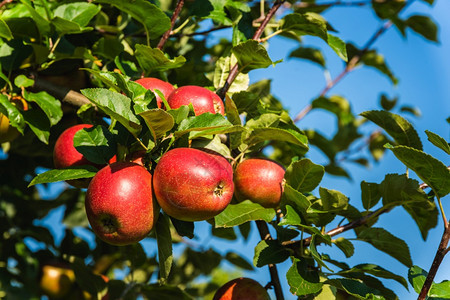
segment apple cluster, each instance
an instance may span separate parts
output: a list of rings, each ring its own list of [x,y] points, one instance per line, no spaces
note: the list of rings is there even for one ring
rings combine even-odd
[[[150,172],[144,163],[146,152],[140,151],[130,154],[125,161],[120,161],[114,156],[107,165],[100,166],[89,161],[73,146],[73,139],[76,132],[93,126],[88,124],[79,124],[64,131],[57,140],[54,150],[54,164],[57,169],[81,165],[92,165],[100,169],[91,180],[72,180],[67,182],[77,187],[87,187],[85,205],[87,217],[94,232],[103,241],[116,245],[125,245],[135,243],[146,237],[154,227],[161,208],[167,215],[180,220],[193,222],[211,219],[225,209],[235,196],[236,201],[250,200],[269,208],[275,208],[279,206],[283,189],[284,168],[275,162],[267,159],[250,158],[238,163],[234,170],[232,165],[226,158],[211,150],[190,148],[174,148],[164,153]],[[202,87],[194,86],[185,86],[175,89],[171,84],[155,78],[144,78],[137,81],[147,89],[160,91],[171,108],[192,104],[196,115],[208,112],[224,114],[224,105],[220,98],[214,93]],[[158,107],[164,107],[164,101],[157,95]]]

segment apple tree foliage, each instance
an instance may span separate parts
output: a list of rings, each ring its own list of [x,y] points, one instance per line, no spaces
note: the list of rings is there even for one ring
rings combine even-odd
[[[416,14],[405,19],[399,15],[412,1],[361,1],[385,24],[361,49],[347,41],[321,14],[342,1],[314,1],[170,0],[18,1],[2,0],[0,6],[0,111],[21,135],[2,144],[4,158],[0,162],[0,299],[36,299],[40,297],[39,280],[41,262],[58,259],[70,262],[75,272],[78,287],[100,299],[107,291],[110,298],[134,299],[139,295],[151,299],[190,299],[211,297],[217,288],[233,276],[222,269],[224,260],[231,263],[238,271],[269,267],[271,282],[266,286],[275,291],[276,298],[325,299],[348,295],[355,299],[397,299],[396,293],[383,284],[388,280],[395,280],[406,288],[410,285],[418,293],[426,286],[425,294],[434,299],[450,297],[449,282],[434,283],[425,266],[414,266],[407,243],[377,224],[378,217],[396,207],[402,207],[415,220],[424,240],[443,212],[439,201],[450,193],[450,174],[446,164],[424,152],[422,142],[412,124],[400,115],[411,108],[399,109],[395,100],[382,95],[380,109],[354,114],[348,99],[328,93],[332,83],[302,113],[322,109],[336,116],[338,129],[331,140],[321,133],[324,129],[306,129],[296,125],[303,115],[292,117],[271,92],[271,81],[263,80],[250,84],[251,71],[287,63],[271,59],[266,49],[276,35],[298,42],[298,48],[290,53],[290,57],[308,60],[327,69],[322,50],[329,46],[345,65],[343,76],[358,66],[375,68],[396,84],[398,80],[382,56],[372,47],[377,37],[393,26],[405,36],[412,30],[431,41],[437,41],[437,27],[429,16]],[[90,231],[84,209],[85,190],[66,187],[55,199],[43,199],[41,190],[53,187],[53,182],[93,177],[98,169],[85,166],[55,171],[52,160],[52,150],[56,139],[65,128],[80,122],[96,125],[77,134],[74,140],[75,147],[95,164],[106,163],[114,154],[120,159],[133,151],[145,149],[150,173],[164,153],[175,147],[209,148],[218,152],[235,164],[247,157],[268,157],[284,165],[286,169],[283,198],[279,209],[269,209],[247,200],[239,203],[235,201],[208,223],[213,236],[227,240],[248,239],[251,222],[256,222],[262,238],[254,247],[254,262],[249,262],[231,249],[226,253],[195,247],[194,223],[180,221],[161,213],[156,227],[147,239],[157,240],[158,249],[152,257],[145,252],[141,243],[120,247],[107,244],[96,238],[93,244],[73,230],[79,227]],[[388,174],[379,182],[360,182],[361,198],[351,200],[338,190],[320,185],[324,174],[350,177],[339,158],[362,142],[372,155],[355,161],[363,166],[382,159],[384,151],[390,151],[420,178],[421,183],[405,174]],[[227,115],[206,113],[195,117],[191,106],[157,108],[154,94],[133,81],[143,76],[161,78],[177,86],[194,85],[206,87],[218,93],[224,100]],[[364,241],[410,268],[409,274],[394,274],[388,267],[367,263],[352,266],[322,253],[323,246],[336,247],[347,257],[356,256],[353,240]],[[65,232],[61,242],[56,243],[52,232],[37,223],[57,207],[64,207],[63,220],[57,226],[64,226]],[[450,154],[448,141],[427,130],[428,142]],[[328,159],[327,165],[316,164],[308,158],[308,150],[316,146]],[[446,253],[450,229],[445,221],[443,241],[436,257],[441,260]],[[324,41],[322,49],[310,46],[302,40],[304,36],[315,36]],[[204,38],[219,31],[228,32],[227,37],[212,45]],[[286,274],[277,274],[275,265],[285,261],[292,263]],[[369,134],[362,133],[361,126],[367,122],[375,123],[379,129]],[[25,99],[30,107],[26,110],[20,109],[11,102],[14,97]],[[173,255],[172,245],[186,243],[181,255]],[[355,239],[350,240],[341,233],[354,230]],[[288,284],[290,290],[281,290],[280,281]],[[105,274],[111,279],[107,284],[98,275]],[[30,246],[30,240],[39,245],[38,250]],[[439,263],[429,271],[436,274]],[[432,5],[434,0],[421,0]]]

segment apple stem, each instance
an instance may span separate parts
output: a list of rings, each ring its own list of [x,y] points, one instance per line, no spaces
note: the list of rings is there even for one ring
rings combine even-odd
[[[284,297],[279,277],[277,267],[275,264],[270,264],[268,265],[271,278],[271,282],[268,284],[271,284],[274,288],[275,293],[276,297],[277,300],[284,300]],[[271,234],[270,234],[268,226],[266,222],[258,220],[259,221],[255,221],[262,240],[272,240]]]

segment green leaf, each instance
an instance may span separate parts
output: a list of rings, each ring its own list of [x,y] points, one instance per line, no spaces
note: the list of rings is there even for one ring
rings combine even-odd
[[[286,260],[289,256],[289,251],[283,246],[274,240],[261,240],[255,248],[255,252],[253,260],[253,264],[257,267],[261,267],[270,264],[275,264],[280,263]]]
[[[382,94],[380,98],[380,103],[383,109],[389,111],[393,108],[394,108],[396,104],[398,101],[398,97],[392,98],[394,99],[390,99],[384,94]]]
[[[194,222],[191,222],[183,221],[170,217],[171,221],[177,232],[180,236],[185,236],[191,239],[194,238],[194,229],[195,225]]]
[[[319,193],[321,198],[322,207],[324,211],[337,211],[344,210],[347,208],[349,199],[346,196],[340,192],[335,190],[331,190],[324,188],[320,187],[319,189]]]
[[[220,57],[215,64],[215,68],[213,80],[214,86],[217,89],[222,88],[225,84],[228,77],[231,69],[237,61],[229,56],[224,57]],[[239,73],[238,75],[229,88],[227,92],[230,95],[234,93],[247,90],[249,83],[249,78],[248,74]]]
[[[348,61],[348,58],[346,45],[344,41],[337,37],[328,33],[327,36],[327,42],[329,46],[333,49],[340,58],[346,62]]]
[[[319,265],[325,268],[331,272],[333,272],[333,270],[328,267],[323,260],[321,255],[317,252],[316,245],[316,240],[317,236],[318,235],[314,234],[311,236],[310,251],[312,256],[317,263]],[[321,234],[320,234],[321,236],[323,235]]]
[[[51,28],[49,20],[45,18],[31,5],[31,1],[23,0],[21,0],[21,3],[25,6],[34,22],[35,22],[41,36],[49,36],[51,33]]]
[[[384,252],[392,257],[396,259],[403,264],[408,267],[412,267],[412,262],[410,253],[408,245],[402,240],[396,237],[384,229],[380,228],[372,227],[357,233],[357,239],[369,243],[377,249]]]
[[[320,165],[315,164],[310,160],[306,158],[293,162],[287,169],[284,177],[287,183],[296,190],[303,193],[310,192],[314,190],[318,186],[322,179],[324,174],[324,167]]]
[[[292,266],[289,269],[286,274],[287,281],[290,287],[290,291],[293,295],[297,296],[308,295],[316,293],[322,289],[323,283],[321,283],[318,273],[313,269],[309,267],[304,259],[300,259],[294,258]]]
[[[55,9],[53,13],[55,17],[59,17],[66,20],[71,21],[77,24],[82,28],[87,26],[90,21],[100,10],[100,6],[91,3],[81,2],[76,2],[74,3],[62,4]]]
[[[85,178],[92,178],[98,171],[98,169],[92,166],[88,165],[82,165],[84,166],[79,166],[61,169],[55,169],[47,171],[38,175],[30,182],[29,187],[38,184],[55,182],[71,180]]]
[[[427,185],[431,187],[438,197],[443,197],[450,193],[450,170],[443,163],[431,156],[419,150],[404,146],[388,146],[389,150],[393,151],[394,155],[408,167],[416,173],[418,177],[422,179]]]
[[[445,152],[450,155],[450,146],[448,142],[443,138],[440,136],[439,135],[427,130],[425,130],[425,132],[427,135],[428,139],[431,143]]]
[[[213,114],[208,112],[197,116],[190,117],[181,121],[177,131],[173,134],[177,137],[179,137],[189,132],[194,131],[217,130],[221,131],[232,127],[232,125],[225,117],[220,114]]]
[[[29,125],[29,126],[41,142],[48,144],[49,140],[50,132],[50,122],[44,112],[40,110],[36,109],[30,109],[22,112],[23,118],[24,116],[25,123]]]
[[[148,74],[154,72],[159,72],[166,71],[172,69],[181,67],[187,61],[183,56],[179,56],[173,59],[168,59],[165,55],[160,49],[148,47],[148,46],[137,44],[136,47],[135,56],[139,64],[144,71]],[[152,18],[147,19],[153,19],[153,15]]]
[[[391,135],[398,144],[407,146],[422,150],[422,144],[418,135],[416,131],[412,125],[405,119],[399,115],[384,111],[367,111],[360,114],[384,129],[389,135]]]
[[[377,277],[388,279],[392,279],[403,285],[407,290],[408,288],[408,284],[405,278],[401,276],[395,274],[377,265],[373,264],[359,264],[350,269],[338,272],[339,275],[347,274],[351,276],[354,273],[361,273],[361,272],[373,275]]]
[[[152,284],[148,285],[142,285],[140,288],[142,294],[146,296],[147,299],[168,299],[189,300],[193,300],[193,298],[185,292],[178,287],[171,285],[167,285]]]
[[[159,269],[159,276],[162,283],[166,281],[169,275],[172,265],[173,258],[172,249],[172,239],[170,229],[170,223],[169,219],[165,214],[161,213],[156,224],[155,232],[158,245],[158,249]]]
[[[436,24],[430,17],[422,15],[414,15],[409,17],[406,21],[407,26],[411,28],[412,30],[421,35],[425,38],[431,41],[438,42],[438,28]]]
[[[285,16],[282,20],[282,25],[280,29],[286,31],[292,30],[301,35],[311,35],[319,37],[326,41],[328,37],[327,34],[327,28],[325,20],[319,15],[314,13],[309,13],[301,14],[297,13],[293,13]]]
[[[151,39],[155,39],[160,36],[165,32],[170,29],[171,25],[170,18],[159,8],[155,5],[145,0],[124,1],[120,0],[96,0],[96,2],[101,3],[105,3],[110,4],[116,7],[120,10],[130,15],[139,22],[143,25],[148,37]]]
[[[44,91],[37,93],[35,93],[24,91],[24,97],[27,101],[31,101],[37,103],[47,116],[49,120],[51,125],[55,125],[62,119],[63,113],[61,107],[61,102],[46,92]]]
[[[23,131],[25,126],[25,122],[26,122],[22,114],[16,106],[11,103],[6,95],[0,94],[0,113],[1,113],[7,117],[8,117],[9,121],[9,122],[13,127],[17,128],[19,132],[23,134]]]
[[[356,297],[358,299],[377,299],[381,300],[385,298],[380,295],[380,291],[376,289],[369,287],[365,284],[358,280],[354,279],[340,278],[335,279],[328,279],[323,283],[329,284],[338,288],[339,289],[344,291],[352,296]]]
[[[326,66],[325,59],[322,53],[319,49],[308,47],[300,47],[290,52],[289,57],[299,58],[306,59],[310,61],[318,64],[323,67],[325,67]]]
[[[307,137],[303,134],[299,132],[290,129],[270,128],[255,128],[251,133],[248,139],[248,144],[256,144],[261,142],[273,140],[278,141],[287,142],[293,144],[294,146],[298,146],[298,150],[306,153],[308,150],[308,141]]]
[[[91,88],[89,89],[84,89],[80,92],[85,96],[100,109],[106,114],[118,121],[133,134],[136,135],[140,132],[141,128],[140,122],[134,114],[131,109],[131,99],[119,93],[111,91],[106,89],[96,88]]]
[[[288,205],[294,208],[295,212],[299,213],[304,217],[308,216],[307,215],[307,209],[311,206],[311,202],[300,192],[296,190],[287,183],[285,185],[283,194],[282,199],[282,207],[285,206],[287,207]]]
[[[418,202],[411,202],[403,204],[403,208],[409,213],[416,223],[421,233],[423,239],[426,241],[429,230],[436,227],[438,224],[439,211],[438,210],[435,203],[431,201],[422,201]]]
[[[14,84],[18,87],[28,87],[33,86],[34,82],[34,80],[27,77],[28,76],[22,75],[18,75],[14,80]]]
[[[227,118],[233,125],[242,125],[241,119],[236,105],[232,99],[230,97],[226,96],[225,101],[225,110]]]
[[[336,245],[345,255],[348,259],[349,258],[354,255],[354,247],[352,243],[349,240],[342,237],[340,237],[335,240],[332,240],[332,243]]]
[[[403,175],[393,174],[387,174],[384,180],[379,186],[379,190],[383,199],[383,205],[388,206],[402,205],[409,202],[424,202],[429,200],[426,195],[420,187],[418,181],[410,178],[408,178],[404,173]]]
[[[52,19],[52,23],[56,29],[56,30],[60,36],[61,36],[69,34],[78,34],[90,31],[94,28],[88,27],[82,28],[78,23],[70,21],[60,17],[57,16]]]
[[[254,269],[252,265],[245,259],[238,254],[234,252],[227,252],[225,256],[225,259],[234,265],[245,270],[253,271]]]
[[[154,109],[139,113],[139,114],[144,120],[149,128],[154,139],[155,140],[163,136],[168,131],[172,129],[174,125],[174,118],[170,114],[165,111],[161,109]]]
[[[369,210],[373,207],[380,201],[381,197],[381,194],[378,183],[372,183],[364,181],[362,181],[361,184],[361,195],[363,207],[367,210]]]
[[[94,274],[84,263],[81,258],[76,258],[71,264],[72,267],[75,274],[76,281],[80,288],[86,291],[92,295],[102,295],[106,294],[107,285],[104,279],[99,275]]]
[[[365,52],[361,58],[360,62],[366,65],[366,66],[370,66],[376,69],[388,77],[395,86],[398,82],[398,80],[392,72],[388,66],[385,61],[384,56],[378,53],[374,50],[370,50],[370,51]]]
[[[281,61],[273,62],[270,58],[265,48],[255,40],[248,40],[233,47],[231,50],[238,62],[240,72],[245,74],[252,70],[262,68],[266,68],[272,65],[274,65]]]
[[[431,297],[435,297],[439,299],[449,299],[450,297],[450,281],[446,280],[445,280],[440,283],[433,283],[429,291],[428,296]],[[433,299],[435,298],[430,298]]]
[[[410,283],[413,287],[415,291],[419,294],[424,284],[425,280],[428,275],[426,271],[419,267],[415,265],[409,269],[408,274],[408,279]]]
[[[10,29],[7,24],[4,20],[0,18],[0,37],[4,38],[8,40],[10,40],[14,38]]]
[[[94,163],[102,165],[107,164],[112,157],[116,154],[117,150],[117,146],[115,138],[113,134],[106,128],[100,125],[90,128],[84,128],[76,132],[73,139],[73,144],[77,151],[81,153],[85,158]]]
[[[251,202],[250,200],[246,200],[240,203],[228,205],[226,209],[219,214],[220,215],[215,216],[215,227],[231,227],[242,224],[249,221],[257,220],[261,220],[269,222],[275,217],[275,210],[270,208],[265,208],[259,204]]]
[[[320,108],[328,111],[336,115],[338,119],[340,127],[341,126],[348,124],[354,121],[355,118],[351,111],[351,107],[349,101],[341,96],[334,95],[330,97],[321,97],[314,99],[311,104],[314,109]]]

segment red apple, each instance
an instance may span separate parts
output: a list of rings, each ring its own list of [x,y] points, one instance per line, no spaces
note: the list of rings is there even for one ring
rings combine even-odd
[[[61,261],[53,261],[47,263],[42,266],[41,271],[41,276],[39,285],[42,293],[47,296],[51,299],[65,299],[71,292],[74,287],[75,283],[75,274],[68,263]]]
[[[156,221],[159,209],[153,199],[151,181],[152,183],[152,176],[145,168],[137,164],[130,162],[116,162],[101,169],[92,179],[87,190],[85,204],[87,216],[90,224],[95,234],[104,241],[114,245],[125,245],[135,243],[146,237],[152,229]]]
[[[218,289],[214,296],[213,300],[271,300],[266,290],[258,282],[254,280],[249,278],[245,278],[241,277],[228,282]]]
[[[156,78],[152,78],[149,77],[145,78],[141,78],[135,81],[147,89],[153,91],[156,89],[160,91],[164,96],[167,100],[170,95],[175,89],[172,84]],[[163,104],[161,99],[159,95],[155,93],[158,108],[161,108]]]
[[[233,175],[229,166],[229,162],[221,156],[209,154],[198,149],[186,148],[177,148],[169,151],[162,156],[155,169],[153,177],[153,185],[156,198],[162,209],[169,215],[180,220],[189,221],[195,221],[206,220],[213,217],[223,211],[230,202],[232,197],[234,188],[233,181]]]
[[[244,161],[237,166],[234,173],[235,195],[239,201],[247,200],[247,199],[260,204],[265,207],[270,208],[274,208],[278,207],[281,200],[285,170],[281,165],[273,161],[266,159],[251,158]]]
[[[207,112],[224,114],[224,109],[222,101],[219,96],[207,89],[199,86],[184,86],[177,89],[170,95],[168,99],[168,103],[173,110],[180,107],[183,105],[189,105],[191,102],[194,108],[195,115],[199,115]]]

